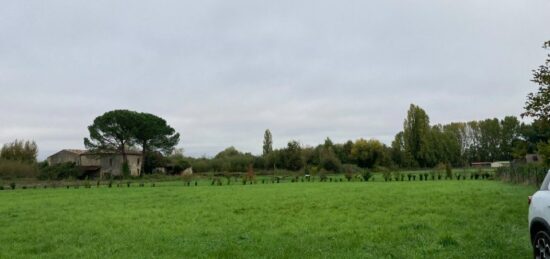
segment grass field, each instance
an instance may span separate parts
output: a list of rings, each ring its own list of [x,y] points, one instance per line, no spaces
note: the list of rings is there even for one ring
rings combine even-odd
[[[105,187],[86,189],[21,189],[0,191],[0,258],[37,257],[49,258],[68,257],[101,258],[106,257],[125,258],[162,257],[183,258],[196,257],[219,258],[423,258],[531,258],[531,253],[527,228],[527,206],[526,197],[534,191],[533,187],[510,185],[495,181],[464,181],[296,183],[217,186],[183,187],[181,182],[162,183],[154,187],[109,188]]]

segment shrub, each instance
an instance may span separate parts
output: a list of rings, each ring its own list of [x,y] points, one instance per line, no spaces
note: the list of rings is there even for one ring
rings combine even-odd
[[[13,183],[10,183],[10,187],[13,191],[16,187],[16,186],[15,182],[11,182]]]
[[[321,182],[323,182],[327,181],[328,177],[327,178],[327,173],[323,168],[318,174]]]
[[[193,180],[194,176],[192,173],[186,172],[182,174],[181,173],[181,177],[184,183],[184,184],[188,184]]]
[[[395,181],[400,181],[398,180],[402,179],[402,176],[401,172],[397,171],[395,171],[394,170],[393,175],[395,179]]]
[[[341,166],[344,173],[345,177],[348,181],[351,181],[355,175],[361,172],[361,168],[353,164],[345,164]]]
[[[0,159],[0,179],[26,178],[36,178],[38,174],[38,169],[36,165],[31,163],[27,163],[19,161],[6,160]]]
[[[385,168],[380,168],[378,169],[382,172],[384,180],[387,181],[391,181],[391,171]]]
[[[450,163],[448,163],[445,165],[445,169],[446,179],[448,176],[451,180],[452,178],[452,168]]]
[[[77,168],[76,163],[62,163],[56,165],[50,166],[42,164],[39,170],[40,172],[38,178],[42,180],[58,180],[70,178],[76,178],[81,179],[83,176],[83,172]]]
[[[363,180],[368,182],[369,180],[370,179],[371,179],[373,175],[372,174],[369,170],[364,170],[362,174],[361,175],[363,179]]]

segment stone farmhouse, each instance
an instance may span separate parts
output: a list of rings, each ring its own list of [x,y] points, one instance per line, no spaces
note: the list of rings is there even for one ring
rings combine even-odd
[[[81,169],[85,171],[87,175],[103,178],[110,176],[120,176],[124,173],[122,172],[123,162],[123,156],[119,153],[95,153],[84,150],[68,149],[64,149],[48,157],[47,161],[49,165],[54,165],[68,162],[73,163]],[[130,151],[126,153],[131,176],[139,176],[141,173],[141,167],[143,160],[141,152],[136,152]]]

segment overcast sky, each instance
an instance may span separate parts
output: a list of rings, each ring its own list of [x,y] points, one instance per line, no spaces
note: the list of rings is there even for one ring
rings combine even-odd
[[[388,144],[402,127],[408,106],[413,102],[428,111],[433,124],[521,114],[526,94],[537,86],[530,82],[531,70],[542,64],[545,57],[542,43],[550,38],[550,1],[546,0],[453,0],[303,1],[289,0],[267,1],[250,0],[152,1],[0,1],[0,139],[0,144],[19,139],[36,139],[42,159],[63,148],[83,148],[83,138],[88,135],[87,128],[95,117],[109,110],[122,108],[153,113],[166,119],[182,136],[181,146],[189,156],[212,155],[231,145],[245,152],[260,153],[264,129],[272,129],[275,147],[282,147],[293,138],[305,145],[316,145],[329,135],[335,143],[362,138],[377,138]]]

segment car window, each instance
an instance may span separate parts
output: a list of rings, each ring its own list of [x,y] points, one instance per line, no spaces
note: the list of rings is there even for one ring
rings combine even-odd
[[[544,190],[548,191],[549,190],[550,178],[550,169],[547,173],[547,174],[541,186],[540,190]]]

